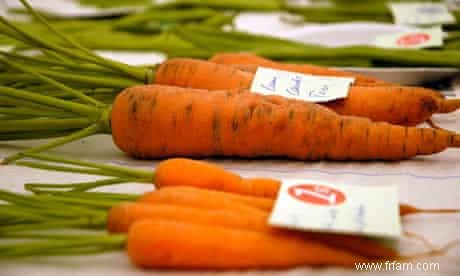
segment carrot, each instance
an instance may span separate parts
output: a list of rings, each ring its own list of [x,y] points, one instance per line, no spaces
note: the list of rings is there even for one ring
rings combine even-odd
[[[269,212],[240,212],[236,210],[220,209],[215,210],[190,207],[185,207],[181,205],[176,205],[174,201],[169,204],[148,204],[141,202],[139,203],[123,203],[115,205],[109,212],[107,224],[108,231],[117,233],[124,232],[128,232],[129,228],[136,222],[140,220],[149,219],[154,220],[158,219],[188,223],[219,226],[228,228],[246,230],[276,234],[296,235],[305,239],[317,240],[335,247],[349,250],[361,255],[371,257],[394,257],[397,255],[396,251],[372,240],[364,237],[349,235],[293,231],[289,230],[273,228],[267,224]]]
[[[214,182],[208,182],[206,186],[196,186],[196,182],[193,180],[193,176],[198,176],[213,172],[208,169],[197,167],[198,171],[188,177],[186,172],[181,172],[182,178],[176,178],[177,182],[168,181],[170,185],[165,185],[162,179],[155,178],[154,183],[159,189],[154,191],[148,192],[140,197],[138,201],[147,203],[152,202],[156,204],[179,204],[187,206],[192,206],[198,208],[223,209],[229,209],[243,212],[247,212],[253,209],[263,211],[272,211],[274,199],[256,196],[249,196],[242,193],[234,192],[230,192],[220,189],[213,189],[210,187],[218,187],[220,182],[217,177]],[[230,185],[235,186],[240,186],[237,180]],[[169,162],[168,166],[173,167],[176,165]],[[177,159],[170,159],[164,162]],[[156,173],[160,172],[157,168]],[[270,181],[277,182],[275,179]],[[193,160],[188,161],[195,162]]]
[[[355,78],[355,85],[360,86],[376,86],[380,85],[387,86],[391,84],[381,80],[368,76],[356,73],[334,69],[326,67],[317,66],[309,64],[294,64],[274,62],[274,61],[249,53],[218,53],[211,57],[209,61],[220,64],[233,65],[243,65],[248,67],[243,67],[235,66],[238,68],[253,72],[254,73],[258,66],[261,66],[276,69],[301,73],[306,74],[324,76],[330,76],[353,77]]]
[[[244,179],[234,173],[227,171],[223,168],[212,163],[200,161],[193,161],[189,159],[177,158],[162,161],[157,167],[154,181],[161,187],[176,186],[186,182],[189,186],[203,188],[216,187],[216,190],[239,194],[249,194],[256,197],[267,197],[274,198],[276,196],[280,182],[272,179]],[[249,202],[254,203],[253,199],[246,200],[241,197],[233,200],[241,201],[245,203]],[[213,198],[219,196],[216,193]],[[264,202],[261,204],[267,204]]]
[[[267,223],[268,213],[260,211],[258,212],[244,212],[234,209],[233,210],[224,208],[208,209],[198,208],[182,205],[182,202],[166,204],[161,203],[157,204],[141,202],[127,202],[115,205],[110,209],[107,222],[107,230],[110,232],[127,232],[131,225],[135,222],[142,219],[161,219],[202,224],[217,225],[225,227],[269,232],[270,229]],[[238,205],[238,203],[233,204]]]
[[[347,98],[321,104],[340,114],[357,116],[369,118],[374,121],[383,121],[398,125],[413,126],[429,120],[432,115],[438,113],[448,113],[454,111],[460,107],[460,102],[440,98],[437,94],[439,93],[429,89],[414,87],[395,86],[395,87],[351,87]]]
[[[128,234],[127,247],[128,254],[132,262],[139,267],[152,268],[194,268],[217,269],[280,268],[304,265],[324,265],[353,266],[358,262],[367,262],[371,259],[313,241],[286,235],[278,235],[238,229],[231,229],[223,227],[162,220],[143,220],[135,223],[130,229]]]
[[[460,100],[448,100],[441,97],[438,92],[428,89],[416,87],[394,86],[362,86],[356,85],[351,87],[347,98],[322,104],[342,115],[348,115],[366,117],[376,121],[382,121],[397,124],[411,126],[424,122],[436,113],[447,113],[452,112],[460,108]],[[234,92],[248,92],[243,89],[250,89],[254,74],[253,72],[246,72],[220,64],[191,59],[177,58],[165,62],[158,68],[154,83],[159,84],[213,90],[225,90],[230,89]]]
[[[456,213],[460,212],[460,210],[456,209],[425,209],[417,208],[417,207],[402,203],[400,205],[400,215],[402,216],[415,214],[426,213],[438,213],[436,214],[445,213]]]
[[[398,160],[440,152],[447,148],[460,146],[460,136],[452,132],[434,129],[398,126],[385,123],[376,123],[364,118],[345,116],[340,116],[326,108],[318,105],[300,101],[288,100],[275,96],[265,96],[247,93],[230,93],[226,91],[218,91],[212,92],[151,85],[133,87],[125,90],[117,96],[112,107],[111,122],[113,140],[120,149],[132,156],[143,158],[155,158],[175,156],[200,157],[209,156],[224,156],[259,157],[275,156],[303,160]]]
[[[253,79],[253,73],[245,72],[229,66],[221,65],[201,60],[185,58],[174,58],[166,61],[158,66],[153,83],[157,84],[168,85],[201,89],[217,90],[245,88],[249,88]]]
[[[194,207],[194,208],[211,209],[215,210],[219,209],[236,211],[242,213],[257,213],[266,212],[266,211],[254,206],[258,203],[249,204],[234,199],[243,196],[236,195],[228,196],[228,193],[213,193],[209,191],[211,193],[206,193],[206,190],[196,188],[192,186],[188,187],[184,186],[178,186],[176,187],[168,187],[146,193],[138,199],[139,202],[151,204],[171,204]],[[213,198],[208,196],[213,195]],[[190,183],[184,183],[185,185]]]
[[[275,179],[265,178],[261,180],[260,178],[242,178],[236,174],[225,170],[217,165],[201,161],[181,158],[173,158],[161,162],[157,167],[153,181],[159,190],[145,193],[138,201],[148,203],[148,202],[169,204],[178,203],[199,208],[227,208],[235,210],[241,209],[240,204],[246,205],[261,210],[271,212],[280,187],[282,182]],[[400,203],[400,216],[422,213],[456,213],[460,212],[458,209],[423,209],[404,203]],[[233,181],[222,184],[230,175],[233,175]],[[231,202],[238,202],[237,207]],[[181,174],[177,174],[176,171],[181,171]],[[211,178],[206,178],[210,175],[214,176]],[[198,183],[195,179],[201,179]]]

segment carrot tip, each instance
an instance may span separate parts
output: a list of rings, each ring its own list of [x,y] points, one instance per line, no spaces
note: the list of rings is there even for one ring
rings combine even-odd
[[[460,109],[460,99],[450,99],[448,100],[442,100],[440,108],[439,113],[448,113],[456,111],[458,109]]]
[[[451,147],[460,147],[460,134],[455,134],[452,139]]]

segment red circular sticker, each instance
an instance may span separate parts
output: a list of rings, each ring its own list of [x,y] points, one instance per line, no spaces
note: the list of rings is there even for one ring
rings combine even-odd
[[[428,34],[424,33],[414,33],[412,34],[408,34],[401,37],[396,41],[397,45],[406,46],[411,46],[418,45],[427,41],[432,37]]]
[[[299,185],[293,186],[288,189],[288,194],[300,201],[312,204],[330,206],[338,205],[345,202],[346,198],[345,194],[341,191],[337,189],[321,185],[313,184],[301,184]]]

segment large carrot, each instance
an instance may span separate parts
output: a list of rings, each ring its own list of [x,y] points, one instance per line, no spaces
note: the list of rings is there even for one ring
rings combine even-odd
[[[397,160],[406,159],[419,155],[427,155],[440,152],[450,147],[460,147],[460,136],[447,130],[397,126],[386,123],[375,123],[365,118],[340,115],[322,106],[302,101],[290,100],[277,96],[268,96],[231,90],[223,91],[213,91],[157,85],[133,86],[126,89],[117,96],[112,106],[104,108],[86,105],[67,100],[59,99],[9,87],[0,87],[0,92],[6,96],[24,99],[33,99],[34,102],[74,112],[81,115],[75,119],[42,117],[38,118],[0,122],[0,132],[15,138],[30,131],[46,130],[51,127],[55,130],[81,129],[67,136],[24,152],[29,153],[37,153],[97,133],[111,133],[115,144],[123,151],[132,156],[141,158],[225,156],[252,157],[284,157],[301,160]],[[21,158],[21,153],[3,159],[4,164]]]
[[[123,203],[113,206],[109,213],[107,224],[107,229],[111,232],[119,233],[128,231],[135,222],[146,219],[157,219],[199,224],[219,226],[229,228],[262,232],[276,234],[283,234],[297,236],[307,239],[316,240],[335,247],[345,249],[354,252],[363,256],[374,257],[393,257],[397,256],[397,252],[373,240],[363,237],[350,235],[306,232],[295,231],[273,228],[268,225],[269,212],[240,212],[235,210],[219,209],[216,210],[203,208],[187,207],[172,202],[168,204]]]
[[[424,122],[436,113],[446,113],[454,111],[460,108],[460,100],[452,99],[445,99],[433,90],[416,87],[394,86],[352,86],[346,99],[338,100],[323,104],[340,114],[366,117],[376,121],[383,121],[391,123],[411,126]],[[166,61],[158,68],[154,83],[159,84],[202,89],[217,90],[233,89],[233,92],[249,90],[255,73],[242,71],[222,64],[214,64],[210,62],[183,58],[177,58]]]
[[[195,90],[191,91],[182,88],[151,85],[128,88],[118,95],[112,107],[111,118],[112,133],[114,141],[120,149],[132,156],[143,158],[155,158],[175,156],[201,157],[206,156],[229,156],[254,157],[275,156],[303,160],[398,160],[444,151],[447,147],[460,147],[460,135],[444,130],[398,126],[385,123],[375,123],[365,118],[341,116],[321,106],[301,101],[288,100],[275,96],[265,96],[248,93],[229,93],[225,91],[212,92]]]
[[[330,76],[355,77],[355,85],[360,86],[375,86],[379,85],[388,86],[389,83],[372,77],[356,73],[324,67],[307,64],[294,64],[274,62],[274,61],[249,53],[218,53],[208,60],[219,64],[234,65],[251,65],[246,69],[255,72],[256,66],[261,66],[276,69],[320,76]]]
[[[313,241],[286,235],[278,235],[238,229],[231,229],[222,227],[163,220],[143,220],[135,223],[130,229],[128,234],[127,249],[132,262],[138,266],[149,268],[159,267],[168,268],[240,269],[247,268],[280,268],[304,265],[324,265],[353,266],[358,262],[367,262],[371,259]]]

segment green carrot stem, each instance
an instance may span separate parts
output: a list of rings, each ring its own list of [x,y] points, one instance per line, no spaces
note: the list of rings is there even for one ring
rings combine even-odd
[[[46,230],[53,229],[80,228],[103,228],[106,223],[106,217],[100,217],[94,216],[92,217],[88,216],[77,219],[53,220],[22,225],[18,225],[4,226],[0,227],[0,236],[2,236],[2,233],[26,231]]]
[[[52,165],[43,163],[28,161],[16,161],[15,164],[16,165],[32,168],[40,169],[45,170],[49,170],[63,172],[85,174],[103,176],[119,176],[112,172],[108,172],[103,170],[95,169],[87,169],[64,166]]]
[[[20,106],[18,107],[9,107],[11,108],[4,107],[0,107],[0,114],[17,115],[30,115],[34,116],[53,117],[57,117],[68,116],[72,113],[60,112],[56,112],[45,110],[39,110],[26,107],[22,107]]]
[[[79,63],[72,62],[55,53],[55,52],[45,50],[44,53],[47,55],[51,56],[51,60],[48,56],[48,58],[38,56],[34,57],[16,54],[17,53],[5,52],[1,53],[6,57],[14,59],[18,59],[29,64],[38,64],[44,66],[54,66],[69,69],[74,69],[82,71],[91,71],[101,73],[115,73],[110,70],[95,64]]]
[[[142,83],[138,81],[134,81],[126,78],[119,77],[113,78],[115,77],[98,76],[86,75],[75,72],[71,73],[60,72],[47,69],[43,69],[38,71],[46,76],[55,78],[62,81],[79,82],[95,86],[104,87],[119,88],[123,89],[132,86],[142,84]]]
[[[54,195],[48,195],[44,194],[46,195],[40,195],[40,196],[45,198],[45,199],[56,203],[71,204],[77,206],[81,206],[90,208],[101,209],[105,211],[112,207],[112,206],[118,202],[119,201],[116,202],[112,200],[101,200],[95,201],[91,199],[74,198],[70,197],[62,197]]]
[[[48,106],[62,108],[62,109],[86,116],[92,117],[96,117],[101,113],[97,108],[88,106],[87,105],[75,103],[68,101],[38,94],[22,90],[12,88],[4,86],[0,86],[0,94],[5,95],[11,97],[27,100],[42,104]]]
[[[101,234],[88,237],[79,237],[75,234],[73,239],[70,235],[68,239],[57,239],[35,242],[16,243],[11,245],[0,246],[0,258],[14,258],[36,256],[71,255],[80,254],[85,251],[83,249],[91,250],[92,253],[98,253],[110,251],[116,249],[123,249],[126,243],[126,235]]]
[[[10,106],[8,107],[14,106],[12,107],[17,106],[26,107],[32,109],[45,111],[56,112],[66,112],[66,110],[62,110],[57,108],[44,105],[25,100],[26,99],[20,99],[8,96],[2,95],[0,95],[0,101],[2,104],[2,106]]]
[[[7,29],[9,31],[2,31],[6,34],[11,37],[19,40],[30,45],[39,47],[54,51],[70,57],[98,64],[102,66],[114,63],[116,63],[102,58],[96,59],[91,56],[87,56],[87,55],[52,43],[36,36],[30,34],[28,31],[22,30],[9,22],[4,17],[0,16],[0,22],[4,24],[3,29]],[[129,66],[123,64],[119,67],[129,67],[130,75],[136,75],[136,79],[143,81],[145,73],[143,69]],[[15,32],[14,36],[11,32]],[[106,61],[102,63],[100,60]]]
[[[3,216],[7,215],[15,217],[19,217],[23,219],[42,220],[47,219],[47,216],[46,216],[32,212],[31,211],[30,209],[24,208],[20,206],[13,206],[10,204],[2,204],[0,207],[1,212],[2,216]]]
[[[30,13],[35,18],[53,33],[73,47],[81,51],[88,56],[91,60],[100,65],[114,69],[125,73],[139,80],[143,80],[145,77],[145,72],[140,68],[138,68],[121,63],[105,59],[95,54],[74,41],[65,36],[49,24],[40,14],[36,13],[34,9],[30,6],[28,2],[24,0],[20,0],[24,6]]]
[[[120,166],[104,164],[99,164],[94,162],[65,158],[53,155],[49,155],[37,154],[34,152],[26,152],[22,154],[27,157],[31,157],[40,160],[48,161],[67,164],[77,165],[77,166],[93,168],[94,169],[98,169],[119,174],[123,174],[127,176],[136,177],[140,181],[144,180],[145,181],[152,181],[153,177],[153,172],[137,169],[134,169]]]
[[[69,192],[78,191],[82,192],[99,187],[122,183],[133,182],[137,179],[129,178],[113,178],[109,179],[106,179],[88,182],[79,183],[63,184],[54,184],[32,183],[26,183],[24,186],[25,189],[30,191],[36,194],[42,193],[57,192]]]
[[[31,118],[33,119],[16,120],[0,121],[0,133],[6,133],[20,131],[46,130],[63,130],[68,129],[83,128],[87,127],[93,123],[92,120],[85,118],[65,118],[61,119],[47,118]]]
[[[0,133],[0,141],[22,140],[37,139],[47,138],[60,137],[68,135],[78,130],[79,129],[68,129],[64,130],[50,130],[52,131],[46,130],[27,131],[23,132],[5,133]],[[15,120],[15,117],[11,118]]]
[[[94,105],[98,107],[104,106],[104,104],[88,96],[81,92],[63,84],[56,81],[49,77],[45,76],[34,70],[32,70],[18,63],[12,61],[5,58],[0,58],[0,62],[2,62],[7,64],[23,72],[31,74],[46,83],[48,83],[56,87],[57,88],[72,94],[78,98],[79,98],[86,102]]]
[[[7,202],[26,208],[29,208],[33,213],[37,213],[45,215],[49,217],[59,217],[72,218],[80,216],[93,216],[98,213],[101,214],[106,214],[95,210],[93,210],[79,206],[73,206],[68,204],[64,204],[50,201],[49,198],[37,196],[38,195],[28,195],[18,194],[3,190],[0,190],[0,199]]]
[[[44,151],[65,144],[69,143],[73,141],[81,139],[95,134],[100,133],[105,131],[105,126],[101,123],[96,123],[87,127],[64,137],[62,137],[44,145],[29,149],[10,156],[3,159],[2,163],[5,164],[18,160],[26,154],[36,153]]]
[[[3,84],[7,84],[16,83],[22,81],[29,81],[34,79],[30,76],[30,75],[22,73],[10,72],[4,72],[0,74],[0,83]]]
[[[69,192],[66,192],[58,193],[59,196],[70,197],[88,198],[93,200],[106,199],[117,201],[134,201],[138,199],[139,199],[140,195],[134,194],[123,194],[119,193],[101,192],[88,192],[73,191]]]

